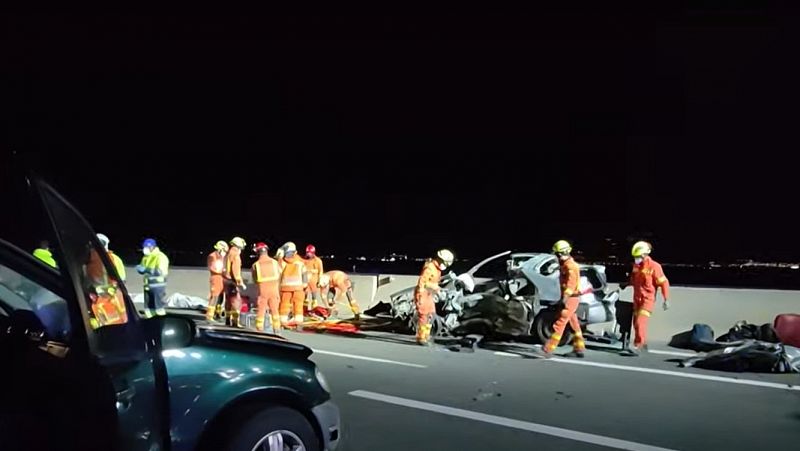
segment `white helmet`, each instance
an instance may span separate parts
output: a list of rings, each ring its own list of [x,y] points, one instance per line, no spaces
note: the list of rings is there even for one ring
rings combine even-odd
[[[320,277],[319,282],[319,286],[322,287],[327,287],[330,283],[330,276],[326,274],[322,274]]]
[[[442,249],[437,252],[437,258],[447,267],[451,266],[454,261],[454,254],[450,250],[446,249]]]
[[[107,236],[101,233],[96,234],[97,238],[106,250],[108,250],[109,246],[110,240]]]

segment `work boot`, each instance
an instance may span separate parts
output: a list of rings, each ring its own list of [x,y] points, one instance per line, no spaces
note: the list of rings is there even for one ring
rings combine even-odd
[[[548,359],[552,358],[552,353],[545,350],[543,346],[541,345],[535,345],[533,349],[536,356],[544,359]]]
[[[359,313],[356,313],[354,316],[354,320],[356,321],[360,321],[361,319],[361,317]]]
[[[585,358],[585,356],[584,352],[574,350],[566,354],[564,354],[564,357],[575,358]]]
[[[431,347],[432,345],[432,343],[428,340],[417,340],[417,345],[424,347]]]

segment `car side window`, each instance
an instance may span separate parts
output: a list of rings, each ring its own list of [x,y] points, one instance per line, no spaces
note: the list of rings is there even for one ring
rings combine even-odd
[[[66,301],[56,294],[6,266],[0,263],[0,315],[9,316],[16,311],[22,310],[34,312],[44,327],[46,337],[50,340],[65,343],[69,343],[72,329],[67,308]]]
[[[83,266],[83,283],[88,298],[91,302],[89,311],[90,325],[95,329],[103,327],[128,323],[128,315],[119,281],[116,275],[110,274],[99,254],[105,250],[98,251],[89,240],[87,244]]]
[[[478,278],[500,278],[506,275],[508,270],[508,264],[506,259],[499,258],[488,262],[481,267],[475,272],[474,276]]]
[[[98,242],[94,233],[76,212],[55,195],[45,191],[45,197],[60,239],[61,251],[58,255],[62,261],[57,261],[60,269],[69,271],[74,286],[79,290],[84,304],[80,307],[84,311],[91,329],[110,328],[128,323],[130,313],[126,307],[124,287],[117,274],[104,247]]]
[[[559,269],[559,263],[555,258],[548,261],[541,265],[540,273],[544,276],[550,276],[556,273]]]

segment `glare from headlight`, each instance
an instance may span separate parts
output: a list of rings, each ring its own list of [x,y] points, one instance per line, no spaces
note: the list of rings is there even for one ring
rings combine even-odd
[[[323,374],[319,369],[320,368],[315,368],[315,375],[317,380],[322,389],[330,394],[331,390],[327,380]]]

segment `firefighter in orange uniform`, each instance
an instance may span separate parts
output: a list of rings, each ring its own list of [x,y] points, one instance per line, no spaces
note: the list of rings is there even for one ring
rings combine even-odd
[[[304,320],[303,313],[305,294],[305,290],[308,283],[308,277],[305,263],[297,254],[296,246],[291,242],[287,242],[278,252],[284,256],[280,259],[280,265],[282,269],[280,283],[280,293],[281,297],[279,310],[281,323],[287,326],[298,326],[302,324]],[[289,316],[290,311],[293,315],[290,323]]]
[[[634,330],[635,334],[633,347],[630,351],[634,354],[647,350],[647,335],[648,321],[655,307],[657,290],[660,286],[663,299],[663,310],[668,310],[669,283],[660,264],[650,257],[652,249],[649,243],[640,240],[632,247],[632,254],[634,262],[629,282],[633,287],[634,291]]]
[[[343,292],[346,296],[348,303],[356,321],[360,320],[360,309],[353,295],[352,284],[347,274],[342,271],[334,270],[323,274],[320,278],[321,297],[328,302],[328,306],[333,308],[336,302],[340,297]],[[333,288],[333,293],[329,292]]]
[[[418,319],[417,332],[416,340],[418,344],[425,346],[429,344],[432,326],[431,323],[435,314],[435,305],[434,294],[440,290],[439,284],[443,270],[447,269],[454,262],[454,256],[452,252],[446,249],[438,250],[436,257],[425,262],[415,290],[415,301]]]
[[[224,290],[224,276],[226,255],[229,249],[228,244],[223,241],[218,241],[214,247],[215,251],[211,252],[207,258],[207,265],[210,275],[210,288],[208,300],[208,306],[206,316],[208,321],[213,321],[215,318],[215,314],[219,314],[220,305],[218,301]]]
[[[554,326],[554,330],[543,349],[545,356],[550,356],[561,340],[565,329],[568,323],[574,332],[573,341],[573,351],[565,355],[569,357],[584,358],[585,342],[582,335],[581,325],[576,315],[581,293],[579,288],[580,276],[580,270],[578,265],[571,256],[572,247],[567,241],[559,240],[553,247],[553,252],[558,257],[560,264],[561,301],[564,305],[559,317]]]
[[[226,320],[226,324],[235,327],[240,327],[239,319],[241,308],[241,291],[245,290],[246,286],[243,281],[241,270],[241,252],[247,244],[241,237],[234,237],[230,242],[229,252],[226,256],[226,263],[224,276],[225,288],[225,308],[227,313]]]
[[[309,244],[305,250],[305,257],[304,261],[308,275],[308,284],[306,290],[306,300],[309,310],[316,308],[322,301],[319,282],[320,281],[320,277],[323,273],[323,263],[321,259],[316,256],[316,249],[314,245]]]
[[[252,272],[253,280],[257,285],[258,293],[256,327],[258,331],[264,331],[265,317],[268,309],[272,328],[274,334],[280,334],[281,330],[281,323],[279,311],[280,297],[279,285],[281,276],[281,269],[278,261],[272,258],[268,254],[269,250],[267,244],[260,242],[254,245],[253,249],[259,259],[252,265]]]

